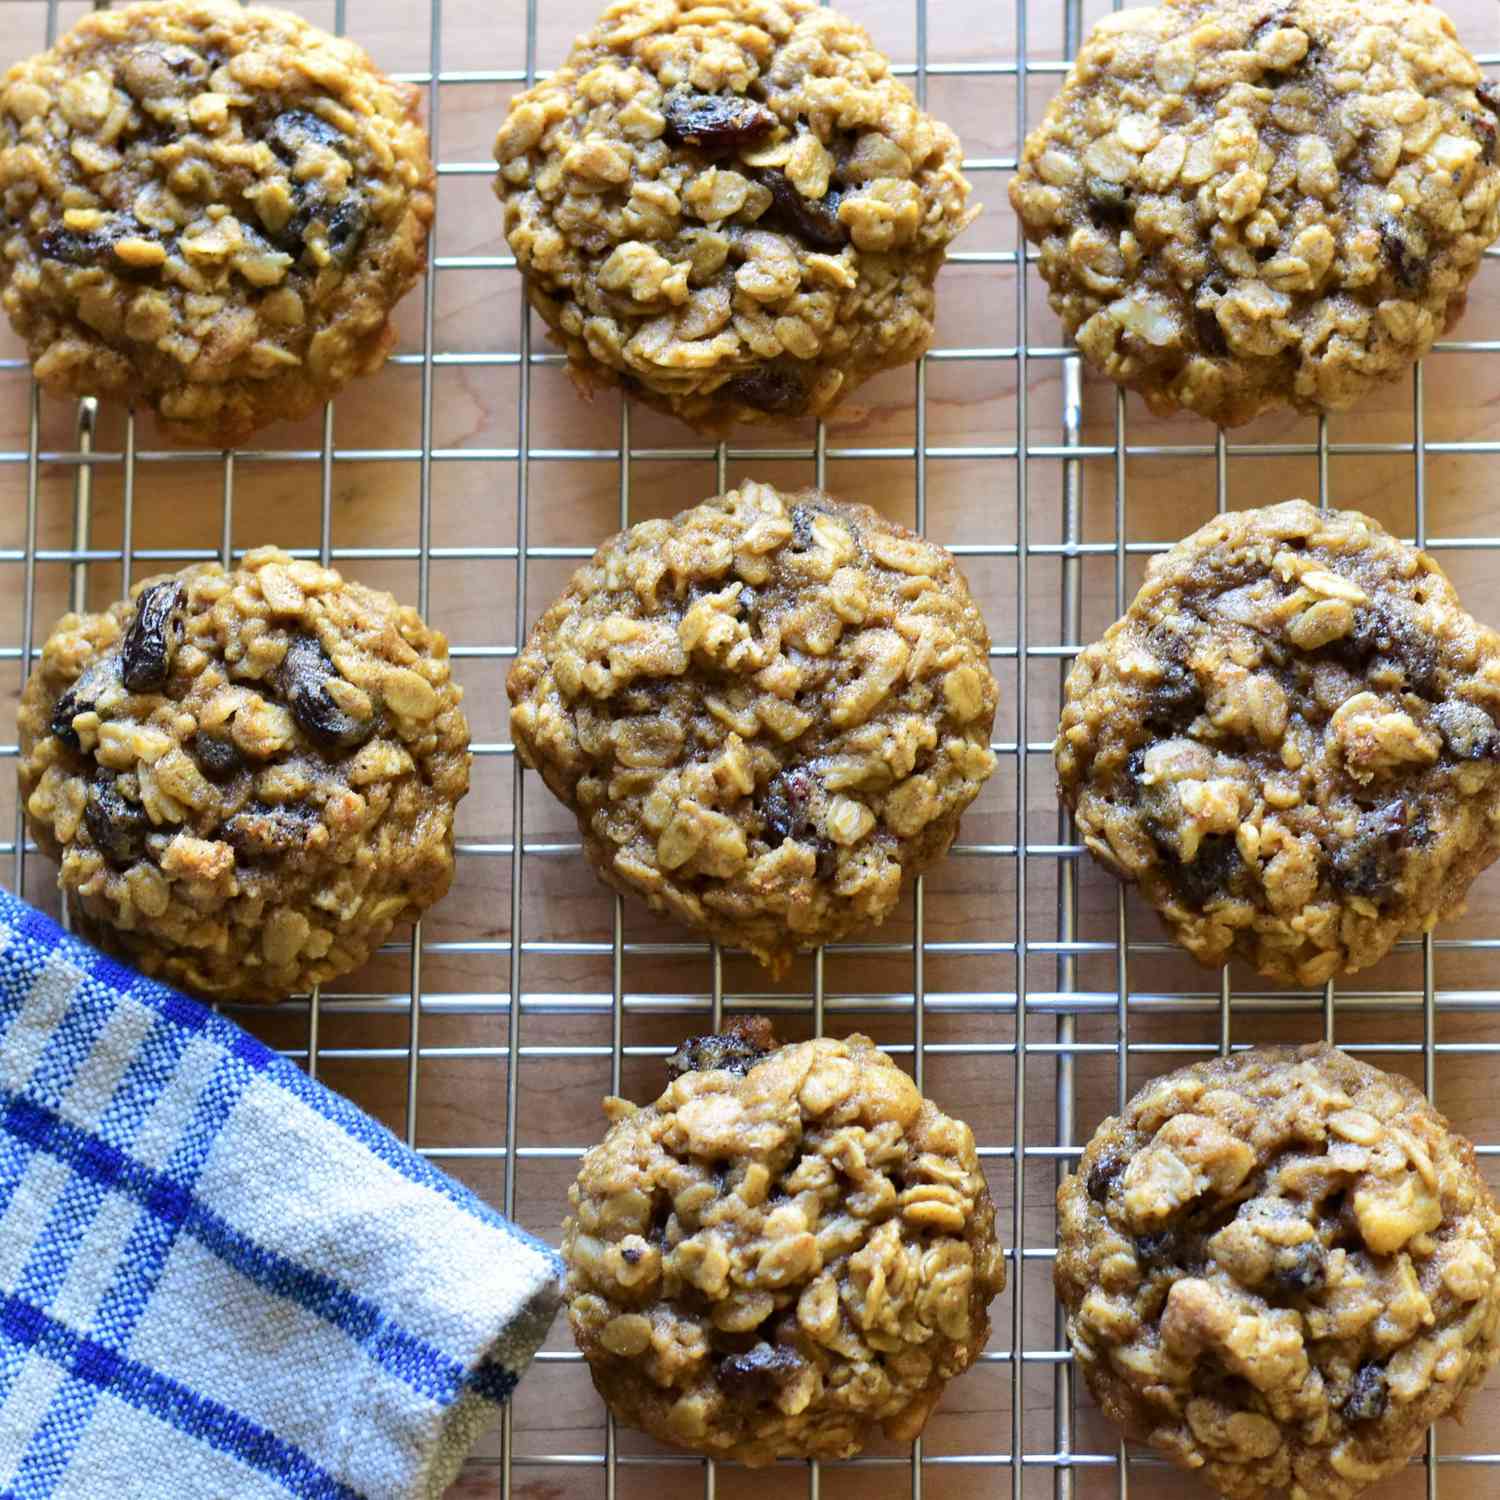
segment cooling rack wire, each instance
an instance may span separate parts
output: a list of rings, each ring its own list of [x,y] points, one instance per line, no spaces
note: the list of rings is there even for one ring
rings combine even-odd
[[[1122,396],[1087,392],[1073,351],[1031,339],[1058,335],[1005,216],[1006,249],[961,249],[951,261],[1009,281],[1014,340],[986,347],[937,346],[915,370],[911,440],[858,448],[818,429],[796,446],[712,447],[632,442],[632,409],[621,407],[616,445],[566,449],[533,443],[533,375],[561,364],[520,314],[513,349],[444,350],[437,315],[439,278],[458,272],[501,273],[522,299],[511,256],[437,254],[420,290],[420,348],[392,358],[417,372],[421,439],[415,449],[339,447],[331,404],[316,446],[217,455],[218,548],[136,547],[137,493],[183,454],[137,448],[146,424],[124,419],[118,447],[100,446],[101,412],[80,402],[73,446],[43,446],[43,403],[15,354],[0,366],[27,401],[24,445],[0,452],[12,534],[0,531],[0,601],[20,602],[0,647],[18,688],[51,621],[39,608],[38,570],[66,569],[65,606],[99,605],[150,571],[237,553],[236,494],[267,459],[317,467],[318,545],[295,550],[353,572],[382,563],[414,568],[416,606],[430,613],[433,564],[478,563],[514,579],[514,605],[492,612],[501,640],[454,639],[458,673],[512,658],[540,598],[530,567],[582,559],[609,527],[639,518],[632,480],[644,463],[690,463],[705,495],[757,463],[795,466],[803,482],[825,483],[829,464],[900,466],[915,527],[927,529],[930,464],[962,459],[1007,493],[1014,540],[941,535],[971,570],[1005,566],[1013,579],[1000,610],[985,604],[1017,729],[994,745],[1009,789],[996,842],[962,841],[949,865],[970,866],[964,910],[993,888],[1009,910],[930,935],[939,872],[917,882],[907,911],[873,939],[815,953],[787,991],[725,986],[740,960],[669,930],[627,939],[633,917],[614,895],[605,937],[527,938],[529,871],[579,861],[576,840],[523,836],[547,800],[503,740],[476,742],[476,773],[510,805],[506,837],[459,837],[459,886],[482,865],[504,869],[484,936],[446,937],[417,929],[385,950],[380,980],[294,1000],[276,1016],[275,1043],[315,1073],[334,1065],[358,1098],[361,1069],[397,1065],[403,1085],[374,1103],[407,1140],[456,1172],[476,1171],[489,1195],[553,1240],[570,1164],[598,1134],[597,1115],[581,1110],[556,1133],[522,1105],[522,1071],[589,1061],[614,1093],[639,1059],[646,1082],[673,1034],[718,1026],[726,1010],[768,1010],[793,1034],[870,1025],[926,1087],[931,1059],[974,1065],[993,1106],[978,1137],[1010,1253],[1010,1282],[979,1370],[999,1379],[969,1401],[953,1386],[945,1440],[880,1449],[847,1464],[783,1465],[769,1480],[652,1447],[604,1421],[566,1335],[556,1330],[532,1380],[561,1381],[590,1414],[563,1438],[522,1398],[452,1494],[467,1497],[529,1491],[539,1500],[643,1487],[708,1500],[769,1482],[780,1495],[836,1493],[1089,1497],[1201,1493],[1147,1454],[1125,1451],[1080,1398],[1050,1293],[1051,1190],[1099,1118],[1151,1073],[1247,1040],[1329,1038],[1409,1070],[1435,1095],[1440,1057],[1464,1080],[1474,1117],[1454,1111],[1492,1175],[1500,1125],[1482,1075],[1500,1045],[1484,1038],[1500,996],[1489,980],[1500,939],[1500,899],[1493,885],[1459,933],[1406,945],[1391,982],[1288,998],[1236,983],[1227,968],[1207,990],[1112,884],[1084,871],[1069,820],[1052,813],[1048,753],[1061,677],[1078,645],[1123,608],[1143,560],[1186,528],[1133,537],[1129,504],[1153,462],[1222,511],[1229,505],[1231,458],[1285,459],[1327,505],[1330,457],[1411,465],[1404,519],[1386,518],[1451,561],[1500,557],[1500,536],[1428,533],[1429,460],[1467,464],[1472,485],[1500,446],[1487,436],[1428,441],[1425,371],[1410,382],[1410,438],[1332,442],[1326,418],[1288,435],[1202,442],[1202,424],[1128,434],[1145,414]],[[982,85],[1004,116],[1002,153],[966,159],[980,196],[1001,206],[1018,142],[1100,9],[1077,0],[969,6],[985,35],[956,62],[928,47],[943,0],[873,0],[855,13],[878,33],[899,21],[914,50],[897,67],[925,103],[931,83]],[[444,0],[396,9],[427,41],[427,67],[398,75],[425,90],[434,157],[444,182],[491,173],[488,161],[442,158],[444,100],[476,86],[521,87],[538,77],[541,0],[503,3],[525,45],[515,67],[464,70],[445,54]],[[446,367],[515,371],[515,446],[447,449],[434,445],[435,376]],[[415,497],[402,546],[334,545],[338,465],[389,460],[416,465]],[[452,463],[482,463],[515,484],[514,545],[433,544],[434,471]],[[946,365],[1009,370],[1010,442],[929,443],[929,380]],[[616,466],[618,501],[576,545],[531,544],[534,483],[571,462]],[[1379,1496],[1492,1496],[1500,1452],[1486,1451],[1483,1415],[1462,1447],[1445,1435]],[[429,1143],[418,1121],[444,1105],[446,1082],[424,1086],[424,1074],[456,1060],[490,1066],[492,1140],[455,1146]],[[598,966],[609,988],[569,998],[527,989],[528,965],[574,958]],[[1,849],[16,889],[55,905],[50,867],[33,857],[17,806]],[[523,1021],[571,1010],[607,1021],[608,1041],[526,1043]],[[962,959],[1009,967],[1009,986],[933,987],[929,964],[957,974]],[[0,16],[43,11],[47,42],[84,7],[49,0],[0,0]],[[118,544],[94,545],[99,476],[117,484]],[[490,983],[424,991],[424,966],[453,960]],[[424,1041],[424,1030],[458,1016],[491,1028],[485,1042]],[[1500,354],[1500,340],[1448,339],[1429,361]],[[362,0],[334,0],[311,18],[357,32]],[[540,1207],[517,1203],[523,1163],[551,1171]],[[68,497],[62,546],[39,545],[47,512]],[[327,1044],[325,1028],[363,1016],[381,1029]],[[676,989],[627,984],[627,974],[660,979],[653,960],[675,961]],[[650,1043],[626,1046],[627,1023],[667,1018]],[[6,703],[0,757],[15,761],[13,693]],[[1055,381],[1057,411],[1033,421],[1032,403]],[[1055,512],[1044,528],[1033,511],[1033,488]],[[1439,1017],[1455,1017],[1455,1041],[1439,1041]],[[265,1016],[237,1010],[237,1018],[264,1031]]]

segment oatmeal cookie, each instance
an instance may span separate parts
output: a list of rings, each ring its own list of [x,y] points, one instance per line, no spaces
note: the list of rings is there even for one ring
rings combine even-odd
[[[616,0],[576,43],[564,67],[516,99],[495,141],[506,233],[536,308],[565,349],[580,389],[615,385],[705,431],[827,413],[865,378],[920,356],[933,336],[934,283],[950,242],[973,218],[957,137],[921,110],[862,27],[810,0],[732,0],[707,8],[693,0]]]
[[[1500,635],[1470,618],[1438,564],[1357,511],[1319,511],[1298,500],[1219,517],[1152,562],[1129,612],[1080,655],[1068,678],[1055,755],[1061,793],[1087,846],[1111,871],[1138,884],[1180,943],[1208,965],[1238,954],[1271,980],[1312,986],[1375,963],[1404,935],[1423,932],[1462,909],[1468,885],[1500,852]]]
[[[969,1368],[988,1338],[988,1304],[1004,1287],[1004,1262],[971,1130],[922,1097],[908,1076],[862,1034],[777,1047],[767,1020],[739,1021],[725,1036],[693,1039],[668,1061],[669,1086],[651,1106],[606,1099],[612,1129],[584,1158],[562,1234],[570,1324],[598,1389],[617,1417],[667,1442],[758,1466],[782,1457],[844,1458],[858,1452],[874,1427],[903,1442],[918,1437],[948,1380]]]
[[[1500,170],[1495,161],[1500,91],[1484,80],[1446,15],[1426,0],[1170,0],[1104,17],[1094,29],[1041,125],[1028,137],[1009,193],[1027,238],[1036,243],[1053,306],[1091,364],[1165,413],[1184,407],[1227,427],[1288,404],[1305,411],[1345,409],[1378,383],[1397,379],[1458,317],[1484,249],[1500,234]]]
[[[1257,1050],[1194,1065],[1149,1083],[1118,1118],[1106,1118],[1058,1195],[1059,1236],[1055,1278],[1076,1360],[1104,1413],[1135,1441],[1149,1443],[1181,1467],[1198,1470],[1228,1500],[1290,1495],[1293,1500],[1345,1500],[1404,1465],[1434,1420],[1460,1411],[1500,1355],[1500,1212],[1477,1167],[1473,1149],[1410,1083],[1322,1045]]]
[[[301,417],[321,406],[353,377],[380,368],[394,337],[387,316],[424,267],[435,180],[413,88],[389,81],[359,47],[314,28],[288,12],[208,0],[155,0],[86,14],[51,50],[12,66],[0,81],[0,273],[5,311],[28,347],[37,379],[56,395],[92,394],[152,407],[172,440],[230,447],[272,420]]]
[[[883,920],[898,902],[903,875],[919,874],[947,851],[966,808],[995,767],[989,741],[999,690],[987,667],[989,635],[952,556],[873,512],[811,491],[791,496],[750,481],[677,517],[639,524],[607,541],[539,620],[509,676],[512,735],[521,756],[577,815],[586,854],[605,882],[727,943],[742,945],[779,976],[797,952]]]
[[[342,579],[338,573],[267,547],[249,554],[233,573],[207,563],[146,582],[103,614],[64,615],[48,640],[22,696],[20,782],[31,832],[44,851],[61,862],[59,882],[81,933],[153,975],[213,1000],[276,1000],[359,967],[399,921],[413,920],[447,891],[453,868],[453,814],[469,783],[468,733],[443,636],[388,595]]]

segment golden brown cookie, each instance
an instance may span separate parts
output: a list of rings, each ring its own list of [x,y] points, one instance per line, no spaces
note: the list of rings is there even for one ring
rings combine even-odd
[[[904,1442],[919,1436],[947,1381],[969,1367],[987,1341],[989,1304],[1004,1286],[1004,1259],[994,1237],[994,1213],[968,1126],[941,1113],[869,1038],[823,1039],[777,1048],[767,1020],[737,1022],[727,1034],[687,1041],[668,1062],[669,1086],[649,1107],[606,1099],[612,1129],[583,1159],[563,1233],[570,1324],[600,1392],[618,1418],[665,1441],[758,1466],[782,1457],[848,1458],[877,1428]]]
[[[1105,1120],[1058,1194],[1059,1238],[1055,1278],[1077,1364],[1104,1411],[1130,1439],[1149,1444],[1232,1500],[1346,1500],[1405,1465],[1433,1420],[1460,1412],[1500,1355],[1500,1211],[1478,1170],[1473,1149],[1409,1082],[1322,1046],[1262,1049],[1197,1064],[1151,1082],[1118,1117]]]
[[[1500,852],[1500,636],[1467,615],[1439,564],[1356,511],[1320,511],[1298,500],[1219,517],[1150,563],[1144,585],[1123,618],[1080,654],[1068,678],[1055,755],[1060,788],[1084,842],[1108,869],[1138,885],[1180,943],[1206,964],[1240,955],[1273,981],[1311,986],[1377,962],[1402,935],[1420,933],[1461,910],[1469,884]]]
[[[518,751],[577,816],[587,858],[606,882],[723,941],[742,945],[779,975],[798,949],[832,941],[890,915],[905,877],[924,871],[950,847],[964,811],[995,767],[989,738],[999,692],[987,664],[989,634],[951,555],[863,506],[845,504],[813,490],[789,496],[749,481],[669,521],[646,521],[607,541],[538,620],[510,675],[511,728]]]
[[[11,67],[0,81],[0,273],[5,311],[29,350],[37,378],[54,394],[100,396],[152,408],[172,440],[232,446],[271,420],[302,417],[324,404],[351,379],[381,367],[394,337],[388,315],[424,267],[435,180],[413,88],[387,80],[362,50],[283,11],[208,0],[153,0],[85,14],[53,49]]]
[[[442,635],[389,595],[343,579],[333,571],[267,547],[249,554],[232,573],[210,563],[144,583],[105,613],[61,618],[22,694],[20,785],[31,831],[44,852],[61,862],[59,881],[81,933],[155,976],[211,999],[273,1001],[358,968],[400,921],[413,920],[447,891],[453,872],[453,809],[469,788],[468,730]]]
[[[1287,404],[1308,411],[1344,409],[1377,385],[1400,377],[1457,318],[1484,249],[1500,234],[1500,167],[1495,163],[1499,93],[1484,80],[1446,15],[1426,0],[1168,0],[1107,16],[1096,25],[1045,118],[1027,139],[1009,194],[1027,237],[1037,245],[1053,306],[1093,366],[1143,396],[1158,413],[1186,408],[1227,427]]]
[[[862,27],[811,0],[730,0],[707,9],[691,0],[626,0],[609,5],[594,28],[578,38],[564,66],[515,100],[494,146],[508,241],[526,277],[530,300],[562,343],[581,389],[615,385],[705,431],[826,413],[871,374],[918,358],[932,340],[935,280],[950,242],[972,219],[957,137],[921,110]]]

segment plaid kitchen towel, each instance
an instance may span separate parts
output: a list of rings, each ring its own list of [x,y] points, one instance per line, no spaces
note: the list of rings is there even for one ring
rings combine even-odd
[[[545,1335],[558,1303],[559,1259],[353,1107],[227,1020],[72,939],[40,913],[0,890],[0,1500],[402,1500],[440,1495]]]

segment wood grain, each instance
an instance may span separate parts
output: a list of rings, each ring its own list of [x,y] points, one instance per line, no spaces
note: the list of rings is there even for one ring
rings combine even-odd
[[[529,382],[529,466],[519,468],[521,293],[514,269],[454,265],[432,273],[431,474],[422,487],[423,293],[399,310],[403,356],[337,403],[330,515],[335,553],[393,549],[398,556],[341,556],[343,570],[416,601],[423,499],[430,523],[430,616],[455,642],[479,755],[458,828],[465,845],[453,894],[423,925],[420,1089],[414,1139],[486,1196],[503,1201],[504,1159],[443,1154],[505,1145],[512,888],[513,786],[502,682],[515,642],[518,580],[529,622],[567,577],[566,557],[455,556],[450,549],[514,549],[523,479],[531,549],[590,548],[616,525],[626,481],[631,520],[669,514],[714,492],[713,456],[686,428],[641,409],[628,416],[637,458],[621,472],[619,401],[580,402],[555,364],[534,365]],[[1056,654],[1030,656],[1023,703],[1015,648],[1064,645],[1056,554],[1015,555],[1023,512],[1032,548],[1061,540],[1064,462],[1012,452],[1062,443],[1062,360],[944,357],[944,351],[1055,349],[1061,338],[1035,274],[960,258],[944,273],[937,342],[926,370],[926,463],[919,468],[915,373],[884,375],[829,427],[829,487],[914,523],[920,475],[931,536],[970,549],[964,564],[993,631],[1004,698],[997,741],[1044,746],[1054,730],[1061,666]],[[1038,944],[1058,937],[1060,859],[1033,851],[1020,874],[1014,855],[956,854],[925,881],[925,1087],[975,1126],[1008,1241],[1013,1237],[1016,992],[1026,994],[1025,1145],[1057,1145],[1061,964]],[[580,1150],[599,1135],[598,1099],[610,1086],[613,902],[570,849],[523,860],[518,1146]],[[1500,550],[1456,543],[1498,533],[1493,454],[1442,452],[1453,441],[1500,442],[1500,354],[1439,352],[1425,362],[1426,534],[1476,613],[1500,623]],[[1436,953],[1437,1100],[1480,1143],[1500,1143],[1500,1112],[1491,1057],[1464,1049],[1496,1042],[1493,953],[1445,946],[1448,939],[1500,939],[1500,867],[1478,882],[1468,915],[1443,929]],[[340,985],[321,1010],[320,1076],[400,1131],[405,1125],[411,959],[398,947]],[[630,905],[623,912],[623,1091],[639,1099],[657,1091],[660,1051],[706,1023],[711,969],[704,949]],[[579,1363],[538,1363],[514,1402],[514,1489],[527,1500],[570,1500],[603,1492],[604,1413]],[[1218,1042],[1215,978],[1164,946],[1153,918],[1129,902],[1129,1086]],[[926,1500],[976,1500],[1009,1484],[1009,1468],[966,1460],[1010,1451],[1012,1281],[994,1310],[993,1358],[953,1386],[924,1439]],[[1159,422],[1128,400],[1129,456],[1124,466],[1126,542],[1170,543],[1215,510],[1214,431],[1192,418]],[[435,95],[442,178],[435,251],[443,258],[503,255],[499,218],[482,165],[514,84],[447,81]],[[1412,379],[1328,423],[1328,494],[1412,535],[1417,471]],[[1099,946],[1076,962],[1073,1143],[1085,1138],[1116,1098],[1116,886],[1088,863],[1080,869],[1077,936]],[[143,418],[132,516],[135,578],[166,565],[143,555],[216,553],[224,526],[226,467],[220,455],[166,455]],[[319,546],[320,423],[275,429],[233,465],[232,545]],[[0,370],[0,646],[0,747],[12,757],[25,593],[29,380],[21,369]],[[830,952],[824,968],[830,1030],[866,1029],[911,1057],[914,907],[910,898],[867,950]],[[1404,950],[1339,992],[1338,1040],[1421,1079],[1421,954]],[[1276,417],[1235,433],[1225,478],[1231,507],[1317,492],[1316,422]],[[1025,817],[1018,819],[1020,757],[1012,751],[963,826],[965,845],[1056,845],[1061,837],[1047,755],[1025,755]],[[958,128],[970,159],[1012,159],[1021,123],[1013,71],[928,77],[928,105]],[[436,34],[443,71],[517,70],[526,60],[525,4],[444,0]],[[925,46],[934,66],[1013,64],[1019,52],[1014,0],[929,0]],[[1023,1187],[1025,1350],[1057,1348],[1049,1263],[1056,1157],[1027,1157]],[[1116,540],[1113,388],[1085,380],[1080,535],[1089,544]],[[42,400],[36,518],[39,547],[65,552],[72,536],[74,409]],[[427,7],[400,0],[348,0],[347,26],[389,71],[427,72],[433,38]],[[1231,1033],[1237,1041],[1311,1039],[1320,1034],[1319,997],[1274,998],[1236,971]],[[622,1431],[618,1495],[680,1500],[703,1492],[703,1469]],[[776,1006],[786,1036],[810,1034],[811,960],[771,989],[751,962],[724,956],[725,1001]],[[100,427],[91,546],[117,552],[122,526],[124,414],[106,409]],[[517,1166],[516,1216],[555,1243],[573,1163],[565,1156],[525,1156]],[[909,1450],[881,1446],[879,1467],[824,1466],[826,1500],[893,1500],[910,1492]],[[812,462],[756,455],[813,443],[807,429],[738,439],[728,471],[793,486],[811,481]],[[1055,1363],[1032,1359],[1019,1386],[1025,1454],[1054,1453]],[[1074,1470],[1076,1500],[1115,1495],[1112,1437],[1080,1394],[1074,1451],[1098,1456]],[[960,244],[965,254],[1016,249],[1003,167],[972,173],[986,211]],[[850,0],[898,64],[917,60],[916,0]],[[1500,1448],[1500,1388],[1475,1401],[1467,1426],[1440,1429],[1439,1452],[1452,1459]],[[595,0],[538,0],[536,65],[555,66]],[[1079,563],[1086,638],[1116,614],[1113,546]],[[527,774],[523,802],[526,845],[572,843],[572,821]],[[795,1465],[766,1476],[724,1467],[716,1478],[722,1500],[804,1493],[807,1473]],[[1482,271],[1458,339],[1500,340],[1500,266]],[[34,640],[66,605],[71,567],[66,557],[35,564]],[[1500,54],[1500,15],[1491,0],[1458,0],[1449,7],[1476,53]],[[1063,56],[1063,4],[1032,0],[1026,36],[1032,62]],[[272,1043],[306,1055],[306,1005],[240,1017]],[[1497,1493],[1496,1468],[1451,1462],[1439,1468],[1441,1496],[1474,1500]],[[450,1500],[499,1494],[499,1437],[491,1433]],[[43,42],[43,0],[9,0],[6,39],[17,54]],[[1137,1459],[1131,1483],[1154,1498],[1205,1495],[1196,1482]],[[25,862],[25,894],[55,910],[54,869],[35,855]],[[123,587],[119,561],[88,565],[88,597],[103,605]],[[1371,1491],[1372,1500],[1415,1500],[1426,1488],[1418,1469]],[[1027,119],[1036,119],[1058,78],[1040,70],[1025,80]],[[1054,1494],[1056,1466],[1025,1465],[1024,1495]],[[0,776],[0,840],[15,828],[14,778]],[[333,23],[333,0],[296,7],[319,24]],[[453,354],[508,356],[510,363],[442,363]],[[1145,555],[1127,554],[1127,588],[1135,587]],[[570,1350],[561,1325],[547,1349]]]

